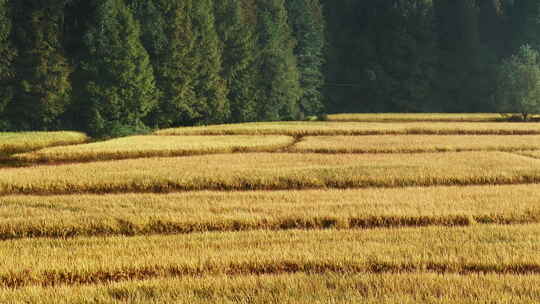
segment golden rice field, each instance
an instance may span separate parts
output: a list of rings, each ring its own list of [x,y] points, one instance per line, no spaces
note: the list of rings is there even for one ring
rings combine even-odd
[[[410,135],[406,136],[400,135],[372,135],[370,136],[321,136],[305,137],[293,147],[295,152],[326,153],[409,153],[432,152],[451,152],[474,151],[508,151],[506,152],[533,150],[540,149],[540,136],[536,135],[508,136],[476,135]]]
[[[0,303],[413,303],[540,303],[540,124],[495,122],[502,116],[489,114],[354,114],[330,115],[327,122],[286,122],[242,124],[160,130],[153,135],[128,137],[95,143],[80,133],[0,134],[0,217]],[[78,134],[80,139],[48,141],[59,134]],[[3,148],[16,142],[21,148]]]
[[[345,275],[352,273],[360,274],[407,273],[493,274],[540,275],[540,243],[538,239],[540,224],[531,225],[458,227],[450,229],[446,227],[431,227],[361,230],[305,230],[271,231],[264,230],[232,233],[197,233],[184,235],[89,238],[83,237],[71,239],[29,239],[4,241],[0,251],[3,258],[0,264],[0,288],[14,288],[26,286],[54,286],[70,284],[92,284],[131,280],[192,276],[303,273],[311,274],[334,273]]]
[[[277,135],[300,136],[337,136],[390,135],[409,135],[413,134],[420,135],[540,135],[540,123],[516,123],[480,122],[471,123],[465,122],[456,123],[452,122],[364,122],[272,122],[268,123],[251,123],[194,127],[187,127],[155,131],[156,135]]]
[[[349,114],[346,113],[342,114],[333,114],[327,116],[328,121],[347,122],[490,122],[503,120],[505,118],[501,114],[493,113],[423,113],[378,113],[356,114]]]
[[[535,275],[523,276],[519,275],[473,274],[469,275],[425,273],[411,274],[312,274],[296,273],[275,275],[254,275],[189,277],[118,282],[96,285],[45,287],[37,286],[24,287],[17,289],[0,289],[0,301],[8,299],[13,302],[38,303],[48,303],[48,299],[55,299],[55,303],[65,304],[80,303],[150,303],[166,304],[173,303],[284,303],[288,304],[309,303],[325,304],[330,303],[406,304],[429,303],[453,304],[458,303],[537,303],[540,299],[540,276]]]
[[[287,136],[255,136],[137,136],[115,139],[106,141],[66,147],[55,147],[13,156],[15,160],[26,162],[38,162],[93,161],[152,157],[165,157],[220,153],[250,152],[274,150],[287,147],[294,143],[294,138]]]
[[[0,156],[4,156],[12,154],[26,152],[52,146],[79,144],[86,142],[88,139],[86,135],[76,132],[28,132],[18,133],[0,132]]]
[[[385,189],[273,191],[239,192],[207,192],[160,194],[82,195],[54,196],[3,196],[0,212],[0,239],[17,239],[21,238],[132,235],[177,234],[258,230],[323,229],[364,229],[398,227],[445,226],[468,226],[486,224],[499,224],[503,225],[540,223],[540,206],[538,200],[540,189],[529,185],[512,185],[508,186],[436,187],[420,187]]]
[[[420,158],[417,154],[340,154],[270,153],[226,154],[173,158],[152,158],[72,164],[57,166],[37,166],[26,168],[3,168],[0,183],[0,195],[19,194],[119,193],[134,192],[150,192],[165,193],[177,191],[196,191],[205,190],[228,191],[316,189],[339,188],[397,187],[457,185],[523,184],[540,182],[540,159],[500,152],[464,152],[460,153],[423,153]]]

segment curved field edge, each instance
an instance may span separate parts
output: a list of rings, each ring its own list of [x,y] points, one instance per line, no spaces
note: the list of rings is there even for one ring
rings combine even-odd
[[[17,289],[0,289],[0,299],[9,299],[14,302],[35,303],[51,303],[53,298],[55,303],[116,303],[120,301],[132,303],[224,303],[244,301],[251,303],[349,303],[353,302],[370,303],[415,303],[424,302],[449,303],[476,303],[480,297],[486,302],[536,302],[540,301],[540,276],[534,275],[527,276],[483,274],[461,275],[426,273],[400,274],[352,274],[348,275],[328,274],[323,275],[298,273],[294,274],[266,275],[191,277],[124,282],[85,286],[60,286],[53,288],[45,288],[36,286]]]
[[[277,230],[305,229],[366,229],[390,227],[459,226],[471,226],[477,224],[499,224],[503,225],[540,223],[540,208],[537,203],[540,196],[540,187],[520,186],[487,186],[338,190],[321,190],[262,192],[211,192],[164,194],[80,195],[56,196],[16,196],[0,197],[0,240],[43,237],[58,238],[90,236],[177,234],[219,231]]]
[[[196,234],[184,236],[170,236],[123,238],[84,238],[65,240],[53,240],[45,239],[8,241],[3,243],[0,252],[4,258],[0,270],[0,288],[16,288],[33,285],[46,286],[92,284],[160,278],[193,276],[226,275],[230,276],[299,273],[317,274],[336,273],[340,274],[421,273],[428,272],[446,274],[515,274],[523,275],[540,274],[540,257],[536,254],[540,248],[540,225],[525,225],[521,226],[487,226],[451,229],[438,227],[406,229],[379,229],[367,231],[312,231],[215,233]]]
[[[409,134],[428,135],[540,135],[540,124],[536,123],[457,123],[432,122],[388,123],[377,123],[371,122],[367,123],[335,122],[278,122],[270,123],[249,123],[176,128],[159,130],[153,134],[158,135],[277,135],[300,136],[334,136],[339,135],[343,136],[352,135],[405,135]]]
[[[289,147],[295,143],[295,138],[287,136],[256,136],[243,135],[239,136],[137,136],[115,139],[107,141],[67,147],[43,149],[35,152],[13,155],[13,159],[23,163],[30,163],[41,162],[46,163],[53,162],[82,162],[129,159],[134,158],[165,157],[186,156],[225,153],[254,152],[263,152],[273,151]]]
[[[292,152],[311,153],[418,153],[445,152],[490,151],[515,152],[535,150],[540,149],[540,136],[534,135],[508,136],[484,135],[409,135],[405,136],[401,135],[372,135],[368,136],[326,136],[304,137],[295,145],[288,150]]]
[[[224,191],[247,190],[283,190],[306,189],[396,187],[460,185],[527,184],[540,183],[540,160],[503,152],[464,152],[460,153],[427,153],[419,157],[413,154],[344,154],[340,155],[279,153],[225,154],[179,158],[156,158],[50,166],[3,169],[0,181],[0,195],[19,194],[54,194],[152,192],[164,193],[169,192],[211,190]]]
[[[60,131],[62,132],[0,132],[0,156],[6,156],[17,153],[27,152],[47,147],[80,144],[87,142],[89,139],[84,133],[74,132]]]

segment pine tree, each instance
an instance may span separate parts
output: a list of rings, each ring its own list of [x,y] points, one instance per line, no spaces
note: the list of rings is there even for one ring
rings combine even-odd
[[[157,109],[151,116],[152,124],[161,127],[201,124],[226,121],[229,117],[229,106],[225,81],[221,77],[221,56],[219,46],[219,40],[215,29],[212,2],[207,0],[158,0],[154,5],[150,1],[132,0],[131,5],[135,10],[139,19],[147,29],[143,35],[143,41],[150,54],[155,71],[157,84],[163,94]]]
[[[95,18],[94,25],[86,35],[85,40],[89,53],[84,66],[87,83],[86,88],[88,121],[87,122],[90,132],[96,135],[108,135],[112,132],[119,132],[126,129],[137,129],[143,126],[142,121],[145,117],[156,105],[159,94],[156,88],[152,69],[148,55],[140,40],[140,29],[129,8],[124,4],[123,0],[99,0]]]
[[[306,115],[316,115],[321,113],[324,107],[321,91],[324,81],[323,69],[324,59],[325,35],[325,23],[321,4],[319,0],[289,0],[287,2],[290,22],[297,42],[295,50],[295,54],[298,59],[298,67],[300,74],[300,82],[302,90],[302,96],[300,102],[301,111]]]
[[[145,28],[152,24],[158,25],[154,30],[145,32],[149,37],[157,34],[158,38],[163,35],[163,44],[147,45],[152,61],[157,85],[162,94],[157,107],[149,116],[148,121],[152,126],[161,127],[167,127],[185,125],[189,125],[199,117],[193,108],[197,101],[194,86],[196,71],[196,61],[191,57],[195,44],[192,26],[192,17],[190,13],[192,6],[191,0],[155,0],[154,7],[158,13],[152,13],[150,9],[144,13],[144,8],[149,9],[150,5],[139,7],[138,16],[145,15],[153,18],[140,19]],[[146,0],[136,0],[144,3]]]
[[[7,0],[0,0],[0,85],[2,89],[0,92],[0,130],[7,130],[9,127],[8,117],[4,115],[4,111],[9,103],[12,101],[13,93],[13,87],[11,82],[14,75],[13,66],[13,61],[16,55],[16,53],[11,44],[10,37],[12,28],[11,21],[11,17],[8,11],[9,9]]]
[[[221,76],[222,62],[219,39],[215,27],[214,9],[212,0],[196,0],[193,6],[193,28],[195,39],[195,47],[192,54],[194,59],[197,64],[197,76],[194,83],[194,88],[197,95],[198,105],[195,109],[199,116],[195,123],[201,124],[226,122],[230,117],[230,105],[227,99],[228,89],[224,80]]]
[[[70,101],[71,85],[69,79],[72,70],[65,57],[62,45],[62,35],[64,4],[64,0],[46,0],[42,1],[22,0],[14,2],[13,6],[14,26],[15,30],[14,41],[19,53],[15,64],[16,72],[16,86],[14,98],[16,102],[12,103],[8,108],[9,115],[18,118],[13,120],[14,127],[18,129],[28,129],[37,130],[54,129],[60,127],[59,117],[64,111]]]
[[[157,57],[163,50],[166,46],[167,42],[167,38],[165,35],[165,19],[156,0],[128,0],[127,2],[135,17],[141,26],[141,41],[148,53],[153,64]]]
[[[221,40],[220,44],[223,61],[222,72],[221,74],[229,89],[228,99],[230,103],[231,111],[231,120],[234,122],[243,122],[256,120],[257,116],[256,110],[258,93],[256,80],[258,73],[256,62],[257,61],[256,38],[252,25],[246,19],[246,11],[242,4],[242,0],[224,0],[215,2],[216,22],[216,29]]]
[[[294,119],[298,118],[299,114],[299,100],[302,94],[300,86],[300,77],[295,56],[293,52],[295,45],[288,22],[287,12],[285,6],[285,0],[262,0],[257,2],[257,18],[258,22],[257,29],[259,36],[258,47],[261,53],[260,62],[260,69],[262,73],[258,85],[261,89],[262,95],[258,106],[259,120],[271,120]]]

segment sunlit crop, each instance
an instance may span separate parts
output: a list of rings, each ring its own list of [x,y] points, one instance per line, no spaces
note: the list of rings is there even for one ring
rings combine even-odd
[[[3,169],[0,181],[0,194],[55,194],[88,193],[153,192],[207,190],[282,190],[328,188],[402,187],[409,186],[466,185],[534,183],[540,181],[540,160],[502,152],[463,152],[459,153],[425,153],[420,156],[413,154],[345,154],[337,155],[315,154],[273,153],[225,154],[177,158],[157,158],[111,161],[55,166],[39,166],[28,168]]]
[[[328,121],[347,122],[352,122],[356,121],[361,122],[486,122],[501,121],[505,119],[505,117],[497,113],[365,113],[363,114],[333,114],[327,116]]]
[[[518,151],[540,149],[540,136],[536,135],[510,136],[468,135],[381,135],[377,136],[322,136],[306,137],[292,148],[293,151],[300,152],[333,153],[403,153],[426,152],[471,151]]]
[[[88,139],[86,135],[76,132],[26,132],[12,133],[6,132],[4,133],[0,132],[0,155],[7,155],[17,153],[25,152],[51,146],[66,145],[85,143]]]
[[[329,136],[344,135],[393,135],[414,134],[437,135],[525,135],[540,134],[540,124],[534,123],[505,123],[487,122],[483,123],[449,122],[407,122],[403,123],[359,122],[274,122],[272,123],[254,123],[175,128],[156,131],[156,135],[278,135],[301,136],[318,136],[325,135]]]
[[[239,192],[203,192],[164,194],[76,195],[60,196],[16,196],[0,197],[0,239],[46,237],[164,234],[179,234],[214,231],[225,231],[311,229],[366,229],[386,227],[457,226],[468,226],[484,224],[513,224],[540,223],[540,207],[538,203],[540,188],[527,185],[511,186],[487,186],[378,189]]]
[[[217,153],[250,152],[280,149],[289,146],[294,142],[294,138],[286,136],[134,136],[87,144],[73,146],[49,148],[29,153],[14,155],[16,160],[35,162],[80,161],[90,161],[134,158],[155,157],[167,157]]]
[[[20,287],[32,285],[52,286],[62,284],[92,284],[118,281],[191,276],[302,273],[322,273],[355,274],[434,272],[445,274],[540,274],[540,243],[539,239],[540,225],[496,226],[487,225],[462,228],[431,227],[427,228],[380,229],[364,231],[353,230],[341,231],[334,230],[316,231],[259,231],[224,233],[209,233],[174,236],[162,236],[60,239],[40,239],[5,241],[0,248],[0,287]]]

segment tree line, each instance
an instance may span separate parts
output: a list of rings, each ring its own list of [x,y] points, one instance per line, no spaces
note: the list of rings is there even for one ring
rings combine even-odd
[[[540,48],[540,0],[386,0],[368,1],[346,0],[4,0],[0,1],[0,130],[33,130],[78,129],[96,136],[139,132],[153,128],[235,122],[293,120],[326,113],[345,112],[491,112],[500,110],[500,87],[515,88],[523,85],[511,82],[513,76],[501,77],[501,70],[509,71],[519,63],[538,61],[535,54]],[[520,52],[530,57],[522,60],[514,56]],[[514,100],[526,95],[512,94]],[[532,73],[523,68],[521,75]],[[506,79],[502,86],[499,79]]]
[[[40,0],[0,0],[0,80],[2,87],[0,94],[0,130],[49,130],[63,128],[83,130],[97,136],[139,132],[152,128],[232,122],[291,120],[321,113],[323,109],[321,90],[323,82],[322,67],[324,60],[325,25],[321,3],[316,0]]]
[[[528,45],[535,51],[540,50],[540,0],[390,0],[368,1],[346,0],[323,0],[327,18],[328,31],[327,63],[324,74],[327,82],[324,88],[325,103],[329,112],[498,112],[504,110],[520,110],[501,106],[504,102],[501,82],[501,66],[514,55],[520,53],[521,46]]]

